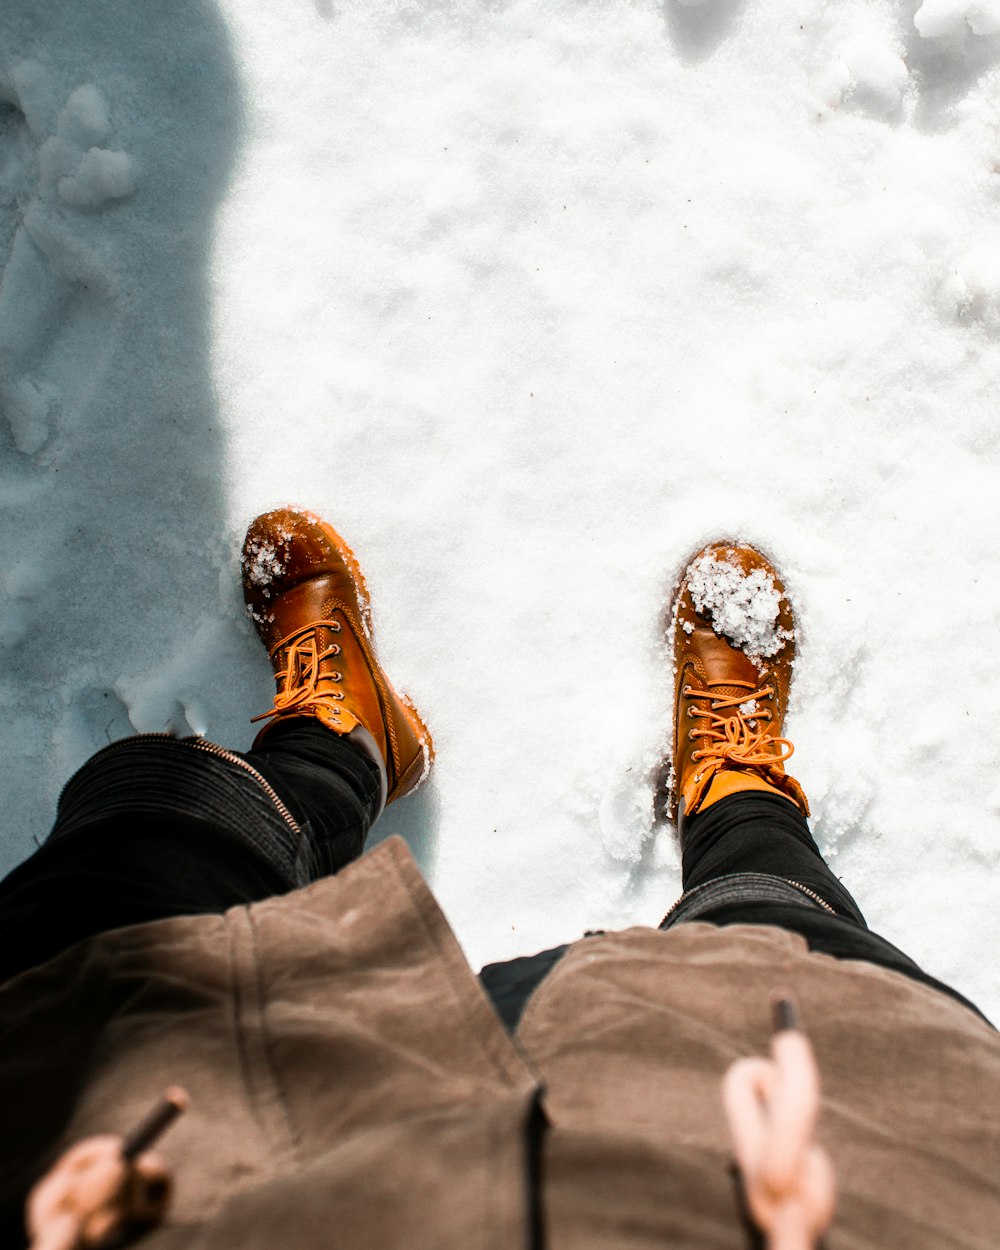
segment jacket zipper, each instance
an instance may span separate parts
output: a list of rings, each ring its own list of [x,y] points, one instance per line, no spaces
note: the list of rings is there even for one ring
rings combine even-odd
[[[153,732],[134,735],[116,741],[101,749],[91,758],[96,759],[138,740],[169,740],[209,754],[237,766],[253,778],[293,833],[298,837],[302,836],[301,827],[267,780],[247,761],[239,755],[216,744],[197,737],[178,738],[172,734],[164,732]],[[61,792],[59,802],[63,801]]]

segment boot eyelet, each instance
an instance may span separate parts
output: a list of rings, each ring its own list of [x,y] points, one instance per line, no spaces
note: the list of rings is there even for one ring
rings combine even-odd
[[[331,693],[330,697],[336,700],[344,700],[345,696],[343,692],[335,691]]]
[[[335,682],[339,682],[343,680],[343,674],[338,671],[334,671],[329,674],[329,680]]]

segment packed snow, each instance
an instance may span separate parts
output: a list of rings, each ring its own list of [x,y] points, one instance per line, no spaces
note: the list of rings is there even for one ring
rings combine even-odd
[[[763,567],[745,571],[732,553],[721,558],[713,552],[708,552],[692,562],[684,579],[696,612],[711,624],[716,633],[723,636],[755,662],[777,655],[794,636],[794,632],[779,625],[782,596],[770,574]]]
[[[792,0],[782,4],[665,0],[181,0],[151,7],[108,0],[5,0],[0,19],[0,483],[5,557],[0,568],[6,867],[45,836],[62,782],[101,744],[137,730],[193,731],[242,749],[272,696],[270,668],[239,601],[239,547],[254,514],[293,501],[326,515],[357,551],[370,585],[377,644],[393,683],[410,692],[434,734],[438,757],[426,787],[388,810],[374,836],[406,835],[474,965],[565,941],[588,928],[657,923],[679,892],[679,851],[656,788],[673,699],[664,617],[686,556],[713,539],[746,539],[773,556],[797,614],[797,662],[787,725],[817,839],[877,930],[1000,1019],[994,952],[1000,945],[1000,679],[991,649],[1000,644],[996,382],[1000,360],[1000,16],[993,0]]]
[[[249,585],[265,589],[270,587],[273,581],[284,573],[286,565],[282,554],[276,546],[265,541],[252,541],[247,544],[242,563],[242,573]]]

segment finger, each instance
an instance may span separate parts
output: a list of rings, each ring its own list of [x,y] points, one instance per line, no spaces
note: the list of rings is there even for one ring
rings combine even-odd
[[[137,1178],[150,1181],[168,1179],[170,1175],[170,1170],[164,1158],[157,1153],[147,1151],[133,1161],[132,1166],[133,1171]]]
[[[120,1138],[110,1134],[102,1134],[83,1139],[66,1151],[58,1160],[53,1171],[57,1170],[65,1174],[86,1170],[90,1167],[119,1157]]]
[[[776,1068],[776,1078],[769,1110],[769,1117],[773,1131],[769,1134],[761,1164],[762,1179],[777,1192],[781,1192],[791,1184],[812,1136],[819,1109],[819,1077],[812,1048],[804,1033],[788,1030],[774,1035],[772,1045]]]
[[[79,1236],[79,1222],[71,1215],[65,1213],[47,1220],[43,1228],[36,1230],[29,1226],[29,1232],[32,1237],[31,1250],[77,1250],[80,1245]]]
[[[836,1198],[836,1181],[832,1162],[826,1152],[818,1146],[813,1146],[808,1153],[802,1179],[803,1200],[809,1212],[810,1227],[814,1236],[818,1236],[832,1221]]]
[[[735,1061],[726,1073],[723,1084],[723,1101],[738,1162],[745,1175],[755,1174],[761,1159],[767,1124],[762,1104],[766,1100],[773,1082],[772,1065],[764,1059],[751,1058]]]
[[[125,1222],[118,1206],[105,1208],[91,1213],[83,1225],[80,1241],[81,1250],[99,1250],[109,1244],[114,1244],[117,1234],[123,1229]]]
[[[159,1156],[147,1152],[136,1160],[127,1195],[127,1209],[130,1218],[144,1222],[158,1221],[167,1209],[172,1192],[172,1178],[167,1166]]]
[[[802,1203],[794,1199],[780,1203],[776,1209],[772,1226],[767,1230],[768,1234],[769,1250],[812,1250],[813,1244],[808,1215]]]
[[[29,1223],[33,1229],[38,1229],[63,1211],[74,1213],[92,1209],[106,1201],[118,1191],[125,1176],[125,1166],[120,1157],[118,1138],[107,1137],[85,1140],[66,1153],[28,1195],[27,1210]]]

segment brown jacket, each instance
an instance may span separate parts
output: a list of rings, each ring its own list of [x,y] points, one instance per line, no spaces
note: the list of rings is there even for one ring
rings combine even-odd
[[[503,1030],[402,841],[393,838],[344,872],[296,893],[217,916],[176,919],[122,929],[91,940],[0,988],[0,1194],[10,1220],[27,1186],[67,1145],[88,1133],[123,1130],[172,1082],[188,1088],[193,1106],[161,1144],[176,1170],[177,1194],[170,1221],[142,1243],[150,1250],[510,1250],[532,1246],[536,1197],[550,1250],[730,1250],[753,1245],[741,1222],[720,1095],[721,1076],[734,1058],[767,1051],[771,991],[792,989],[817,1052],[825,1093],[818,1137],[834,1158],[840,1193],[828,1250],[995,1248],[1000,1242],[1000,1036],[949,997],[879,967],[809,954],[801,938],[772,927],[684,925],[666,933],[641,927],[579,941],[534,994],[514,1041]],[[539,1135],[532,1109],[540,1086],[549,1127]]]

